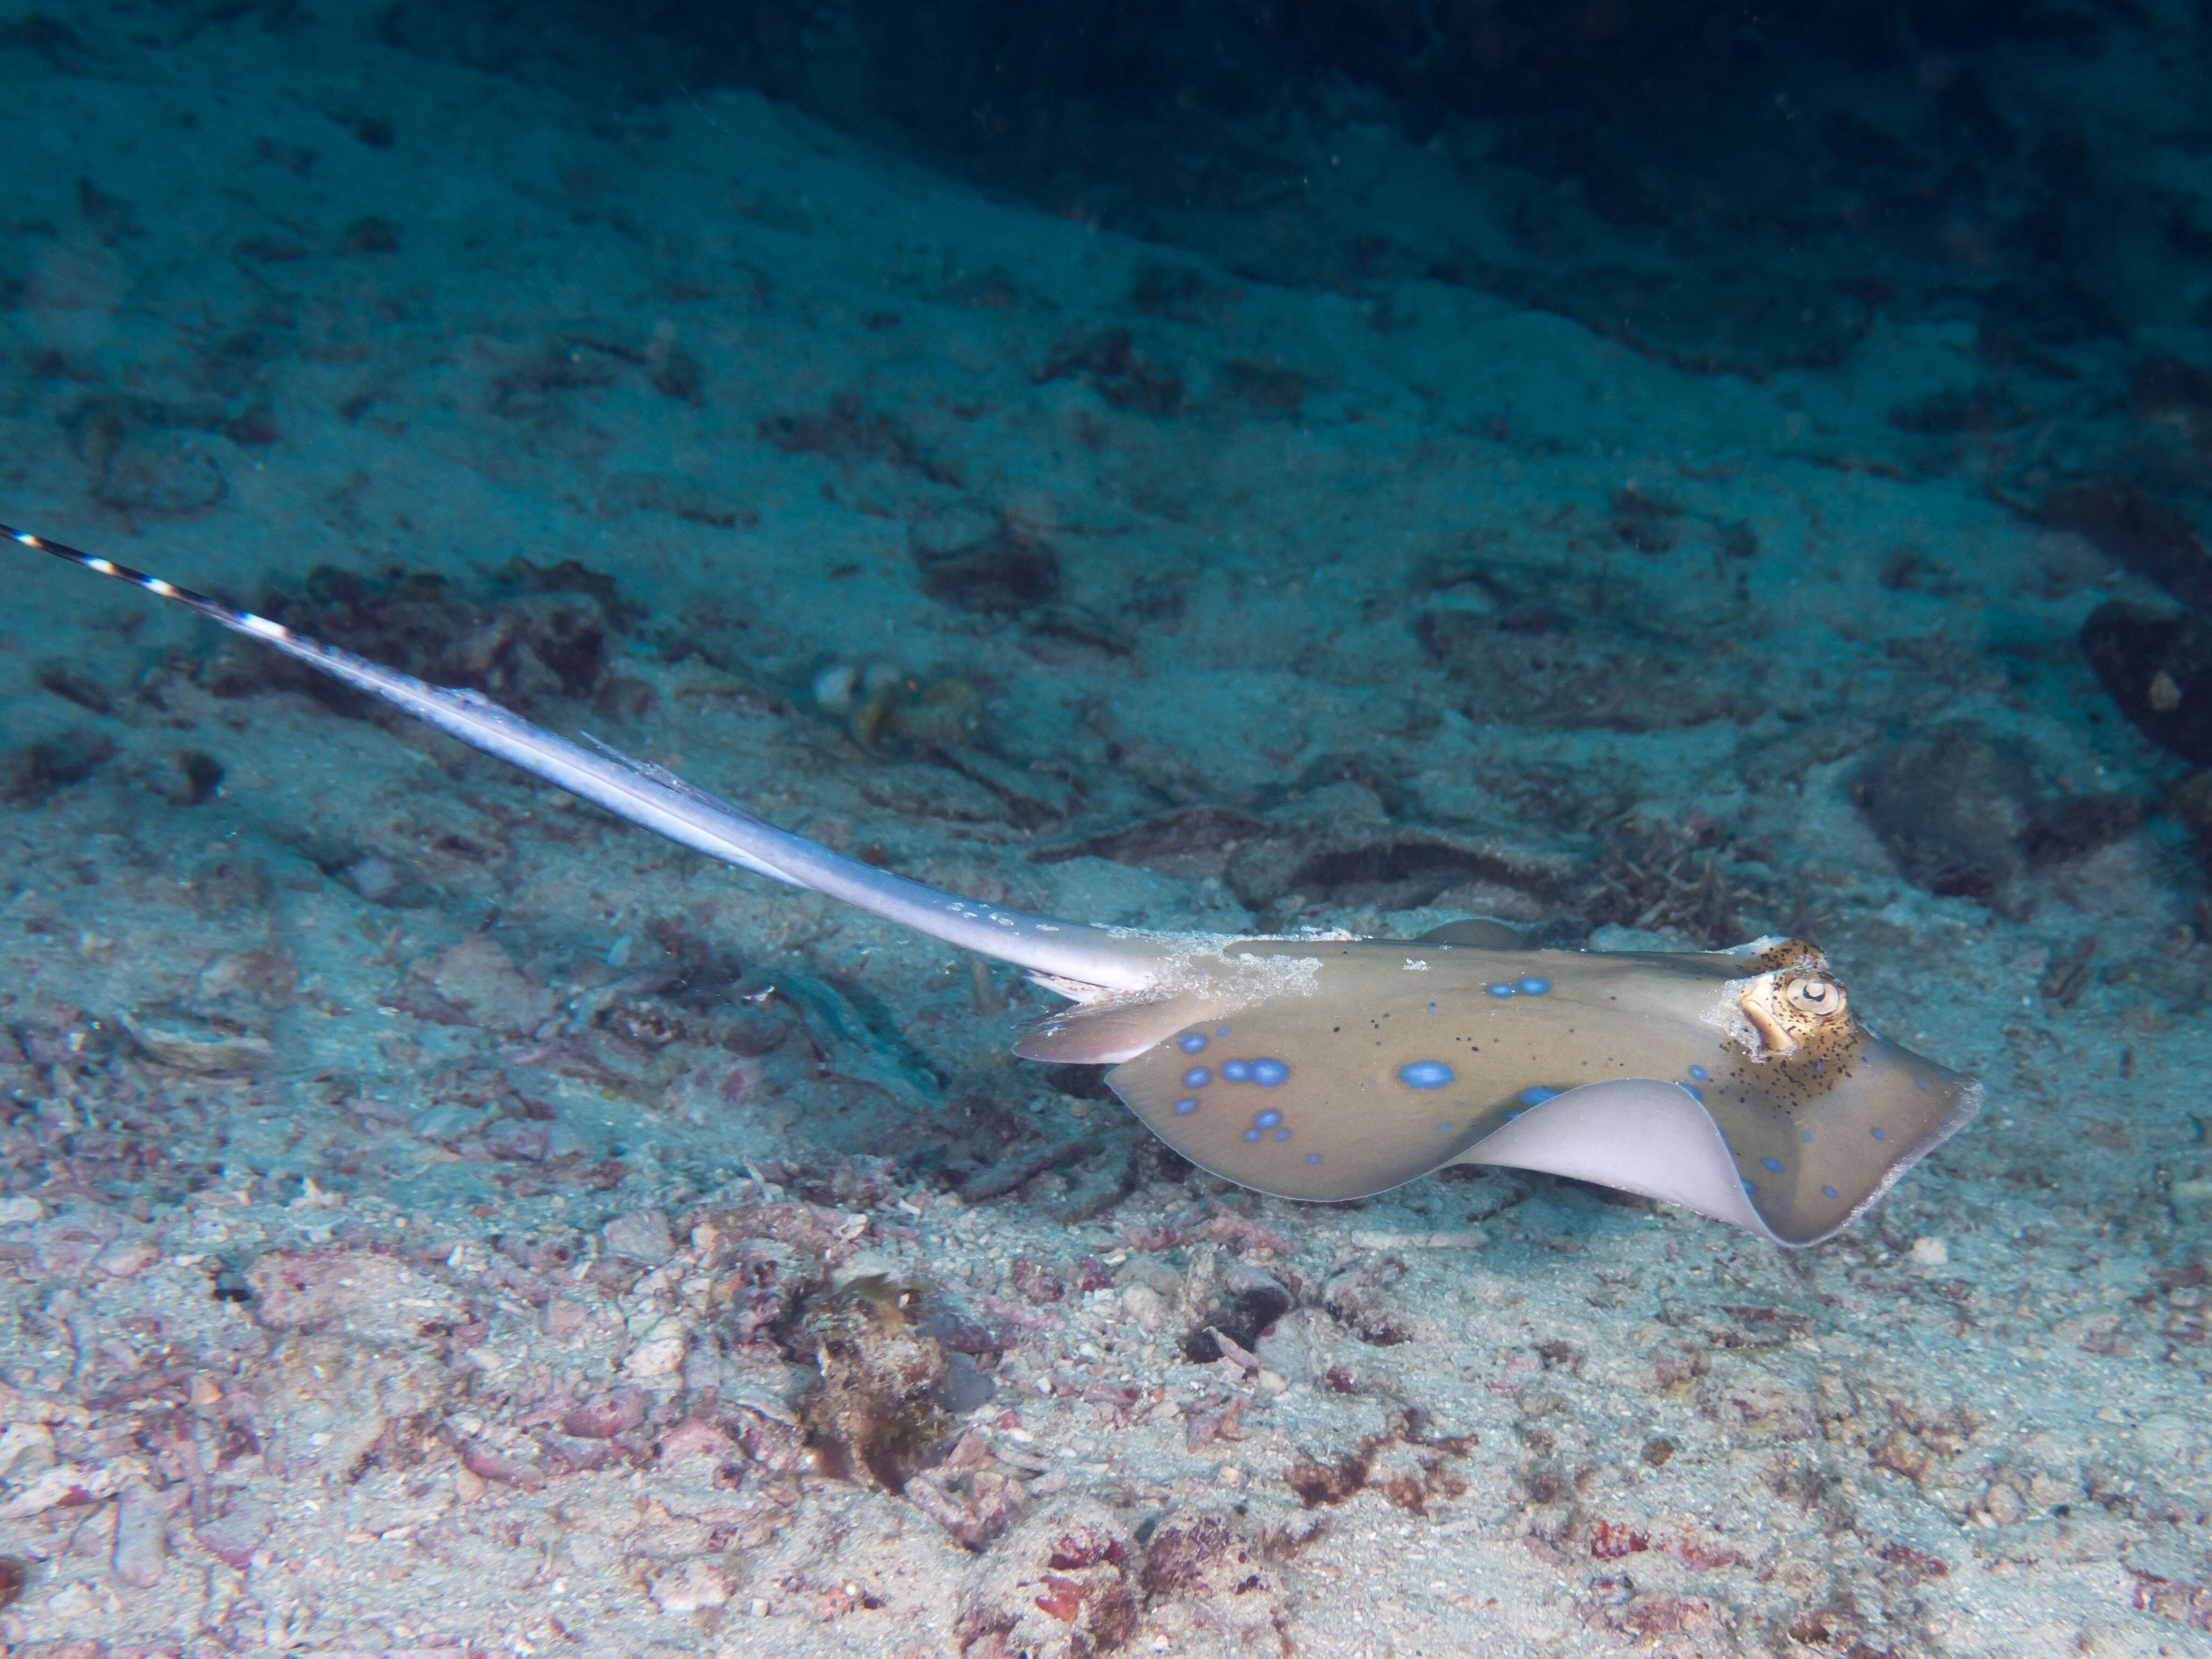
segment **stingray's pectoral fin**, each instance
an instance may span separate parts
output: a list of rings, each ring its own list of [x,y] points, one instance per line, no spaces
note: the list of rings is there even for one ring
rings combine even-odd
[[[1565,1092],[1532,1108],[1471,1146],[1453,1162],[1521,1168],[1584,1181],[1673,1203],[1784,1243],[1811,1242],[1784,1239],[1765,1224],[1752,1203],[1718,1127],[1702,1103],[1675,1083],[1644,1079],[1622,1079],[1587,1085]]]
[[[1760,1129],[1736,1102],[1720,1102],[1717,1114],[1686,1088],[1669,1081],[1626,1078],[1584,1085],[1543,1102],[1473,1144],[1454,1161],[1519,1167],[1588,1181],[1681,1206],[1791,1248],[1815,1244],[1834,1235],[1869,1207],[1915,1163],[1973,1117],[1983,1101],[1981,1085],[1887,1044],[1862,1057],[1847,1087],[1836,1090],[1820,1111],[1792,1121],[1809,1125],[1776,1145],[1787,1157],[1750,1153]]]
[[[1012,1052],[1022,1059],[1066,1064],[1117,1064],[1139,1056],[1215,1012],[1215,1000],[1188,993],[1152,1000],[1107,996],[1055,1012],[1029,1030],[1014,1045]],[[1065,994],[1081,994],[1078,988],[1064,983],[1054,986]]]

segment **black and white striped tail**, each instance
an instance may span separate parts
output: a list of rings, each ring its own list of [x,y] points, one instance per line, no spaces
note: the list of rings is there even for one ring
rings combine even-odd
[[[0,524],[0,536],[176,603],[367,693],[480,750],[635,823],[713,857],[793,885],[836,897],[939,939],[1074,984],[1128,991],[1146,988],[1158,976],[1165,957],[1160,940],[987,905],[883,871],[780,829],[657,768],[607,751],[596,754],[524,721],[472,690],[436,687],[153,576],[29,532]]]
[[[179,603],[233,630],[271,641],[298,638],[277,623],[246,612],[234,610],[201,594],[108,560],[15,527],[0,524],[0,537],[89,570],[128,582],[159,597]]]

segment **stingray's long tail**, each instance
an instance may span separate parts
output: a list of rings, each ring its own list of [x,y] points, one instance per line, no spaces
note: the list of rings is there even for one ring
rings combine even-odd
[[[471,690],[440,688],[301,635],[267,618],[234,610],[187,589],[28,532],[0,525],[0,536],[173,601],[363,691],[466,743],[644,828],[713,857],[785,883],[832,896],[939,939],[1061,980],[1127,991],[1149,985],[1162,966],[1162,945],[1144,936],[1009,910],[967,899],[838,854],[692,787],[664,769],[613,752],[593,753],[534,726]]]

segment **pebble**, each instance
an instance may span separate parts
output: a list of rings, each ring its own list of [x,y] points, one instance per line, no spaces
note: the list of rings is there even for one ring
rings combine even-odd
[[[106,1496],[114,1490],[118,1475],[111,1468],[85,1468],[62,1462],[43,1472],[25,1489],[0,1507],[0,1521],[23,1519],[64,1504],[78,1506]]]
[[[234,1493],[229,1499],[222,1516],[197,1528],[195,1535],[203,1548],[234,1569],[244,1572],[251,1564],[254,1553],[266,1541],[274,1527],[276,1514],[273,1506],[243,1493]]]
[[[666,1331],[665,1327],[656,1327],[656,1333],[631,1351],[623,1364],[625,1376],[642,1379],[671,1376],[680,1370],[689,1347],[684,1334]]]
[[[46,1599],[46,1608],[58,1618],[65,1620],[81,1619],[93,1611],[96,1604],[89,1589],[81,1582],[73,1582]]]
[[[608,1253],[650,1266],[665,1262],[675,1250],[675,1243],[666,1215],[658,1210],[635,1212],[618,1216],[606,1223],[602,1231]]]
[[[270,1061],[275,1051],[270,1040],[255,1035],[237,1035],[188,1026],[178,1021],[158,1022],[122,1015],[119,1021],[149,1059],[173,1069],[213,1076],[239,1076],[257,1072]]]
[[[1125,1315],[1146,1331],[1157,1331],[1165,1327],[1169,1315],[1168,1305],[1158,1291],[1149,1285],[1139,1283],[1123,1286],[1118,1294]]]
[[[157,1584],[166,1571],[167,1554],[166,1527],[174,1504],[169,1495],[157,1492],[143,1482],[134,1481],[124,1489],[118,1504],[112,1565],[118,1578],[137,1589],[149,1589]]]
[[[665,1614],[690,1613],[725,1606],[730,1598],[731,1586],[728,1576],[717,1564],[696,1557],[663,1572],[653,1583],[652,1598]]]
[[[12,1476],[18,1464],[28,1457],[32,1469],[48,1468],[57,1461],[52,1431],[46,1425],[39,1423],[17,1422],[10,1424],[0,1436],[0,1476]]]
[[[811,689],[817,705],[825,713],[840,715],[848,713],[854,705],[857,672],[850,663],[836,662],[825,666],[814,678]]]
[[[342,872],[362,896],[375,901],[393,891],[402,884],[399,876],[389,860],[378,854],[370,854],[362,856]]]
[[[92,1266],[112,1277],[124,1279],[132,1277],[158,1258],[160,1251],[152,1242],[141,1238],[116,1240],[105,1247],[94,1257]]]

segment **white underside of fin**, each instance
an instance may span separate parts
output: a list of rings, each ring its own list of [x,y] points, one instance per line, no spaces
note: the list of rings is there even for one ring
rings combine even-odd
[[[1471,1146],[1455,1162],[1520,1167],[1593,1182],[1671,1202],[1784,1244],[1752,1206],[1719,1130],[1702,1104],[1678,1085],[1651,1079],[1622,1079],[1582,1085],[1545,1101]]]

